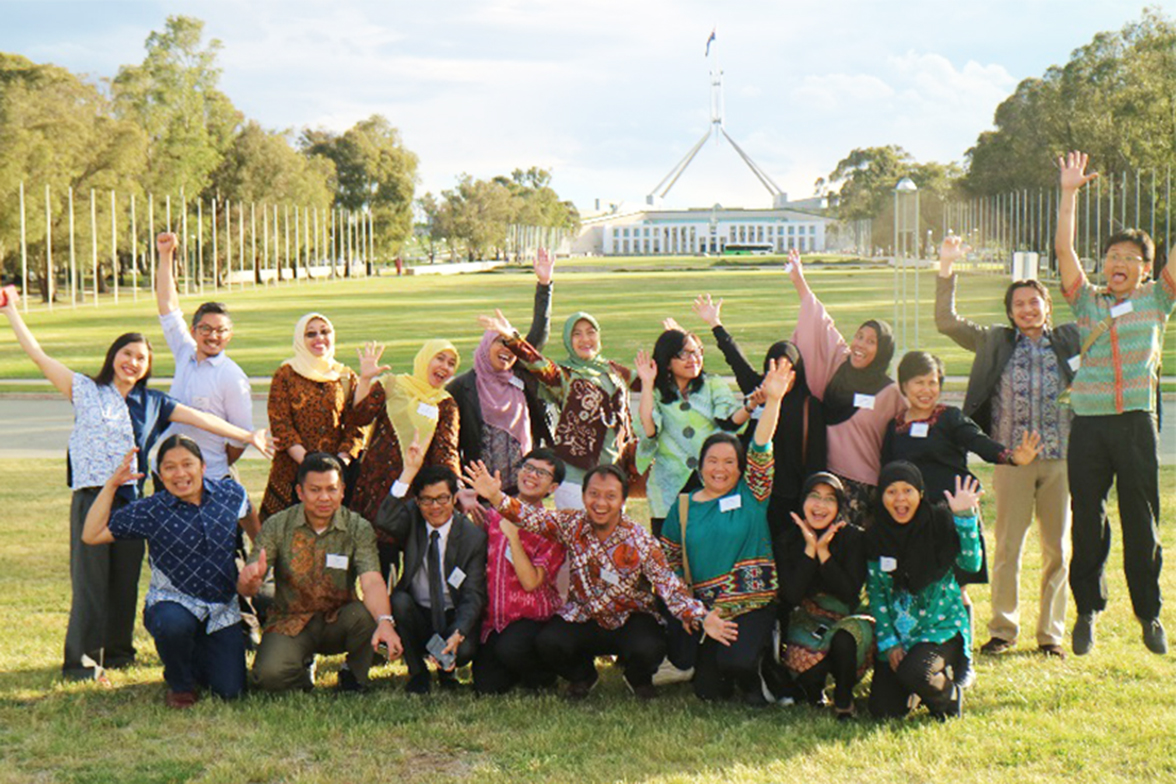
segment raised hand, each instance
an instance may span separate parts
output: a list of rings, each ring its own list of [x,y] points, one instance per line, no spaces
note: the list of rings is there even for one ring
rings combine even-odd
[[[968,513],[977,508],[982,493],[980,489],[978,480],[973,477],[964,477],[956,475],[955,480],[956,492],[944,491],[948,504],[952,512],[956,514]]]
[[[1033,462],[1040,453],[1042,448],[1042,440],[1039,433],[1026,431],[1023,435],[1021,442],[1013,451],[1013,461],[1015,465],[1020,466],[1027,465]]]
[[[20,296],[15,285],[8,285],[0,289],[0,311],[9,311],[16,312],[20,300]]]
[[[263,547],[258,558],[254,563],[244,566],[240,571],[238,581],[238,592],[246,596],[255,596],[260,589],[268,570],[266,552]]]
[[[414,434],[413,441],[406,447],[402,447],[402,457],[405,470],[411,470],[412,475],[415,476],[424,464],[425,454],[425,450],[420,441],[419,435],[419,431],[414,430]]]
[[[745,397],[745,406],[751,409],[764,405],[767,399],[766,393],[761,385]]]
[[[647,352],[643,350],[638,352],[635,358],[634,363],[636,371],[643,384],[643,388],[652,388],[656,380],[658,370],[656,363]]]
[[[275,452],[275,445],[268,430],[264,428],[250,432],[249,443],[268,459],[273,459]]]
[[[539,283],[543,285],[549,285],[553,278],[555,262],[554,254],[549,254],[545,248],[540,248],[533,264],[533,268]]]
[[[131,482],[136,481],[144,477],[144,474],[137,472],[133,466],[136,464],[136,455],[139,450],[136,446],[130,450],[124,457],[108,481],[107,484],[113,487],[120,487]]]
[[[465,477],[468,484],[476,491],[478,495],[494,503],[500,500],[502,483],[500,470],[491,474],[482,460],[472,462],[465,467]]]
[[[811,549],[815,555],[817,547],[817,536],[814,530],[803,517],[792,511],[791,516],[794,523],[800,530],[805,541],[807,550]]]
[[[673,317],[667,317],[663,319],[662,324],[663,330],[667,331],[674,330],[685,332],[685,331]]]
[[[792,387],[796,376],[791,363],[785,356],[769,361],[768,371],[764,377],[761,387],[767,399],[777,402],[783,398]]]
[[[790,248],[788,255],[788,260],[785,266],[785,270],[789,275],[795,287],[800,290],[806,287],[800,253],[796,248]]]
[[[516,333],[512,326],[500,309],[495,309],[495,316],[479,316],[478,321],[484,330],[492,330],[504,337],[513,337]]]
[[[171,232],[162,232],[157,237],[157,249],[161,257],[167,258],[171,256],[175,251],[178,245],[178,240],[177,235]]]
[[[706,634],[723,645],[728,646],[738,638],[738,625],[734,622],[723,619],[716,610],[712,610],[705,617],[703,621],[703,628]]]
[[[1063,191],[1074,191],[1078,190],[1099,176],[1097,172],[1087,174],[1085,170],[1088,163],[1088,155],[1078,151],[1074,151],[1058,158],[1058,166],[1060,170],[1060,186]]]
[[[370,381],[392,369],[389,365],[380,365],[379,362],[385,349],[383,344],[373,341],[368,341],[361,349],[357,349],[358,356],[360,361],[360,379],[366,381]]]
[[[830,546],[838,531],[845,527],[847,523],[843,520],[838,520],[827,527],[816,540],[816,548],[819,553],[828,554]]]
[[[706,294],[698,295],[695,299],[692,307],[695,314],[705,323],[712,328],[721,325],[721,308],[724,300],[720,298],[716,301],[712,301],[711,294]]]
[[[940,263],[939,274],[943,277],[950,277],[954,262],[966,258],[966,254],[969,249],[963,242],[963,238],[956,235],[947,235],[940,246],[939,257]]]

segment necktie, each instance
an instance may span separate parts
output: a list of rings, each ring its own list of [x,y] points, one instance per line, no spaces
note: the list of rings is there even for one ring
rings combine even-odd
[[[430,534],[430,541],[427,554],[427,564],[429,584],[429,592],[432,621],[435,632],[444,638],[445,634],[445,604],[439,541],[439,531],[433,530]]]

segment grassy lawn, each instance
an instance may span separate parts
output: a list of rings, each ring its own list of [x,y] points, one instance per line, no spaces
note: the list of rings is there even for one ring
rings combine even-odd
[[[235,314],[236,332],[230,353],[250,376],[270,376],[282,360],[291,355],[292,328],[300,315],[313,309],[329,315],[338,330],[339,358],[357,367],[354,349],[367,339],[380,340],[389,346],[385,358],[398,371],[410,370],[412,357],[425,338],[449,337],[463,353],[462,368],[468,368],[480,333],[475,317],[499,306],[523,333],[529,324],[534,278],[530,273],[516,269],[466,276],[381,277],[220,292]],[[579,309],[593,313],[602,324],[605,355],[629,364],[638,348],[651,348],[664,316],[673,316],[689,329],[705,329],[689,308],[695,294],[707,292],[724,299],[724,323],[752,358],[761,357],[769,344],[792,333],[798,307],[796,294],[780,269],[713,268],[708,260],[646,258],[638,259],[585,259],[556,274],[554,297],[552,357],[563,357],[560,333],[565,317]],[[156,346],[156,374],[169,376],[174,368],[156,317],[153,298],[141,293],[138,303],[128,302],[125,292],[121,305],[59,307],[52,313],[37,309],[27,319],[48,352],[79,371],[96,372],[106,348],[117,335],[128,330],[144,331]],[[810,268],[810,282],[843,330],[849,333],[868,317],[895,320],[894,276],[891,271],[847,269],[831,266]],[[908,282],[909,346],[929,349],[945,359],[950,374],[967,374],[972,356],[935,332],[933,312],[935,272],[919,272],[920,307],[914,307],[914,272]],[[960,312],[984,324],[1003,321],[1002,299],[1006,280],[993,275],[965,276],[958,295]],[[38,378],[35,368],[14,344],[7,323],[0,323],[0,379]],[[1176,341],[1167,340],[1164,367],[1176,368]],[[193,295],[182,298],[188,314],[205,298]],[[727,372],[716,351],[711,369]],[[1055,291],[1059,312],[1064,318],[1069,310]],[[680,268],[675,265],[702,261],[704,265]]]
[[[253,697],[232,705],[206,700],[183,716],[163,708],[161,671],[149,636],[139,627],[140,667],[113,675],[114,690],[56,681],[68,605],[67,526],[69,496],[61,460],[17,461],[0,461],[0,588],[0,624],[8,629],[0,663],[0,782],[239,782],[480,781],[827,782],[1170,781],[1176,778],[1176,658],[1146,653],[1128,603],[1117,546],[1110,559],[1111,608],[1100,621],[1098,648],[1088,657],[1049,662],[1031,653],[1039,553],[1031,540],[1024,575],[1023,651],[978,661],[979,683],[967,696],[964,719],[940,726],[922,714],[904,721],[836,723],[828,714],[801,707],[749,710],[738,705],[701,705],[684,686],[669,687],[653,704],[639,704],[627,694],[616,672],[604,666],[604,682],[584,705],[568,705],[556,696],[477,699],[469,691],[414,700],[402,694],[403,669],[398,664],[377,669],[374,694],[338,699],[327,689],[279,698]],[[259,461],[245,461],[245,482],[259,492],[267,465]],[[981,629],[988,616],[988,588],[972,588]],[[320,661],[321,685],[333,685],[340,658]],[[1166,492],[1163,512],[1168,523],[1176,512],[1176,497]],[[1163,580],[1169,597],[1176,588],[1171,567]],[[1162,530],[1167,547],[1176,545],[1171,524]],[[1176,473],[1168,468],[1162,486],[1172,488]],[[632,513],[644,517],[643,503],[634,503]]]

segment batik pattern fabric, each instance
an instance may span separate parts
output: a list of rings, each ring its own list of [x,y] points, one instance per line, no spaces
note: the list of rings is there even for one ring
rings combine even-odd
[[[1023,433],[1035,432],[1041,435],[1041,452],[1038,459],[1066,459],[1072,412],[1059,402],[1065,390],[1057,356],[1047,333],[1034,341],[1018,331],[1013,352],[1001,376],[996,392],[991,398],[991,429],[993,438],[1002,444],[1013,445],[1020,442]]]
[[[519,540],[533,566],[546,572],[543,583],[532,591],[527,591],[522,585],[513,564],[512,544],[500,528],[501,515],[495,510],[484,510],[488,537],[487,582],[488,601],[482,625],[481,639],[484,643],[492,632],[501,632],[508,626],[518,620],[546,621],[552,617],[562,604],[556,580],[565,558],[565,550],[562,544],[529,531],[519,530]]]

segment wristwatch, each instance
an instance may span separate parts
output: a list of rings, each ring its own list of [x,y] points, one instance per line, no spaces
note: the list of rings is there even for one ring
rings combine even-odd
[[[388,621],[394,629],[396,626],[395,618],[391,615],[380,615],[377,619],[377,624],[384,621]]]

